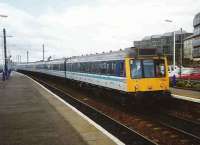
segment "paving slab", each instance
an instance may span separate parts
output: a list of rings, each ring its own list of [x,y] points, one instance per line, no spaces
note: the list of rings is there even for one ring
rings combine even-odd
[[[53,95],[32,80],[21,74],[13,73],[9,80],[4,82],[0,80],[0,144],[3,145],[76,145],[95,144],[108,145],[117,144],[112,139],[103,133],[82,117],[67,106]]]
[[[200,92],[199,91],[187,90],[175,88],[170,88],[170,90],[172,93],[173,94],[182,96],[189,97],[197,99],[200,99]]]
[[[172,97],[179,99],[188,101],[198,103],[200,103],[200,92],[198,91],[187,90],[175,88],[170,88],[171,94],[172,92]]]

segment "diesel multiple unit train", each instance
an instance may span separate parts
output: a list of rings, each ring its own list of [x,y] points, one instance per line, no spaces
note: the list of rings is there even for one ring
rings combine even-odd
[[[123,92],[135,94],[138,92],[152,92],[159,93],[168,92],[169,88],[169,80],[167,66],[167,62],[165,57],[158,54],[156,49],[139,49],[132,47],[123,50],[115,51],[107,53],[96,54],[66,58],[57,60],[21,64],[17,66],[17,70],[22,70],[35,72],[39,72],[51,75],[62,77],[68,79],[76,80],[81,83],[85,83],[112,89]]]

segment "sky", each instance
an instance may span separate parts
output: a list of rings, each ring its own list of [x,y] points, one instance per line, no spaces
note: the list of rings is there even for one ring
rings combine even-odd
[[[19,54],[21,57],[22,61],[26,61],[26,52],[29,51],[29,61],[37,61],[42,59],[42,44],[45,44],[45,60],[50,56],[53,58],[58,58],[105,52],[112,50],[117,50],[133,46],[133,41],[142,39],[146,35],[160,34],[177,30],[182,28],[188,32],[193,32],[193,21],[194,15],[200,12],[200,0],[56,0],[0,0],[0,14],[8,15],[8,18],[0,18],[0,28],[6,28],[7,35],[13,37],[8,37],[7,40],[8,54],[11,55],[12,60],[16,61]],[[0,62],[2,59],[3,43],[1,39],[0,44]],[[165,19],[169,19],[173,21],[173,23],[169,23],[165,22]]]

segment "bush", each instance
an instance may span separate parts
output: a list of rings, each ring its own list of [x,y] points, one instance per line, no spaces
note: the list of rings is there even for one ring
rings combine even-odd
[[[200,91],[200,83],[198,83],[193,86],[194,88],[195,89],[199,91]]]
[[[191,81],[187,80],[186,82],[185,80],[185,87],[188,88],[192,88],[193,84]]]
[[[178,80],[176,84],[177,87],[184,87],[185,85],[185,81],[179,80]]]
[[[189,80],[177,80],[176,85],[176,87],[179,87],[184,89],[184,88],[188,89],[186,88],[191,89],[192,89],[200,91],[200,82],[193,81]],[[170,85],[172,85],[172,82],[170,82]]]

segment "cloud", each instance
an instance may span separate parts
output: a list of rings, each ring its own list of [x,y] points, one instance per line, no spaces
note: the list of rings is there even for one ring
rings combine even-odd
[[[42,44],[45,43],[45,56],[47,57],[51,55],[57,58],[65,56],[70,56],[100,52],[114,50],[127,47],[132,46],[132,41],[142,39],[145,35],[158,34],[168,31],[172,31],[181,27],[189,32],[193,31],[192,22],[194,16],[199,10],[200,1],[196,0],[179,0],[175,1],[171,0],[153,0],[149,1],[141,0],[98,0],[90,4],[81,2],[77,5],[66,6],[66,5],[61,6],[62,11],[57,11],[54,6],[48,5],[46,11],[42,11],[40,15],[36,15],[5,3],[0,3],[1,12],[9,15],[8,19],[3,21],[2,25],[6,27],[10,35],[16,36],[8,40],[9,51],[13,57],[17,55],[22,55],[22,59],[26,61],[26,51],[29,50],[30,54],[30,60],[34,61],[42,59]],[[173,19],[174,24],[165,23],[164,19]]]

